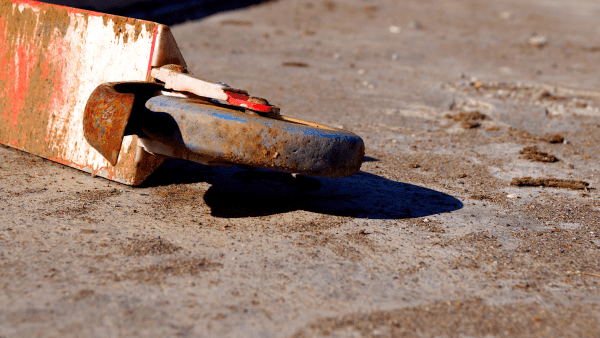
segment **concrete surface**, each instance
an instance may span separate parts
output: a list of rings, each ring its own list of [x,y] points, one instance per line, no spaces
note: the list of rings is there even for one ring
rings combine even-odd
[[[143,187],[134,188],[113,183],[9,148],[0,149],[0,337],[135,337],[597,337],[600,330],[600,222],[598,165],[600,156],[599,3],[591,0],[561,1],[546,0],[510,1],[441,0],[373,1],[303,1],[281,0],[173,27],[173,32],[194,74],[245,89],[283,108],[282,114],[349,129],[365,138],[368,156],[359,175],[343,179],[318,179],[258,170],[210,167],[173,160],[159,169]],[[564,188],[512,186],[513,178],[540,178],[539,183],[559,182]]]

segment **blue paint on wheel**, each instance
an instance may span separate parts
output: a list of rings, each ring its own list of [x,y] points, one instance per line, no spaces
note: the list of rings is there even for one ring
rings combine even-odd
[[[211,114],[222,119],[229,120],[233,121],[246,122],[246,120],[233,116],[225,114],[215,113]]]

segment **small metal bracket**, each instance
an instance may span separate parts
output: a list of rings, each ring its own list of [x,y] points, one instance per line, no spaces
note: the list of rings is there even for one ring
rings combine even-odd
[[[217,83],[196,77],[180,67],[174,67],[172,64],[158,68],[152,69],[151,74],[155,79],[163,83],[166,89],[184,93],[190,93],[202,97],[209,98],[225,102],[230,105],[243,107],[252,110],[263,113],[272,114],[279,114],[280,108],[269,104],[265,99],[254,97],[250,97],[247,91],[239,89],[234,89],[223,83]]]

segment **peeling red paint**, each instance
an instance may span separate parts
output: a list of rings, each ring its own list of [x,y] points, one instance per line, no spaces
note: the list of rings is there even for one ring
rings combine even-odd
[[[158,31],[158,25],[156,25],[154,26],[152,42],[151,46],[150,55],[147,71],[146,78],[146,79],[150,79],[151,75],[150,75],[152,67],[152,63],[153,59],[155,46],[156,42],[156,39]]]

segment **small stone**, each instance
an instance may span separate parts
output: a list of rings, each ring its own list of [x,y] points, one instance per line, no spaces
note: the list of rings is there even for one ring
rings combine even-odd
[[[510,199],[516,199],[519,197],[515,194],[508,194],[506,197]]]
[[[394,34],[397,34],[401,32],[401,27],[393,25],[389,26],[389,31]]]
[[[546,37],[544,36],[534,36],[529,38],[528,43],[533,46],[537,48],[542,48],[547,45],[548,41]]]
[[[361,75],[365,74],[365,70],[364,69],[360,69],[356,72],[360,75]]]
[[[503,20],[509,20],[513,18],[513,14],[509,11],[504,11],[500,13],[500,18]]]
[[[391,57],[391,59],[395,61],[399,59],[399,58],[398,54],[392,54]]]

